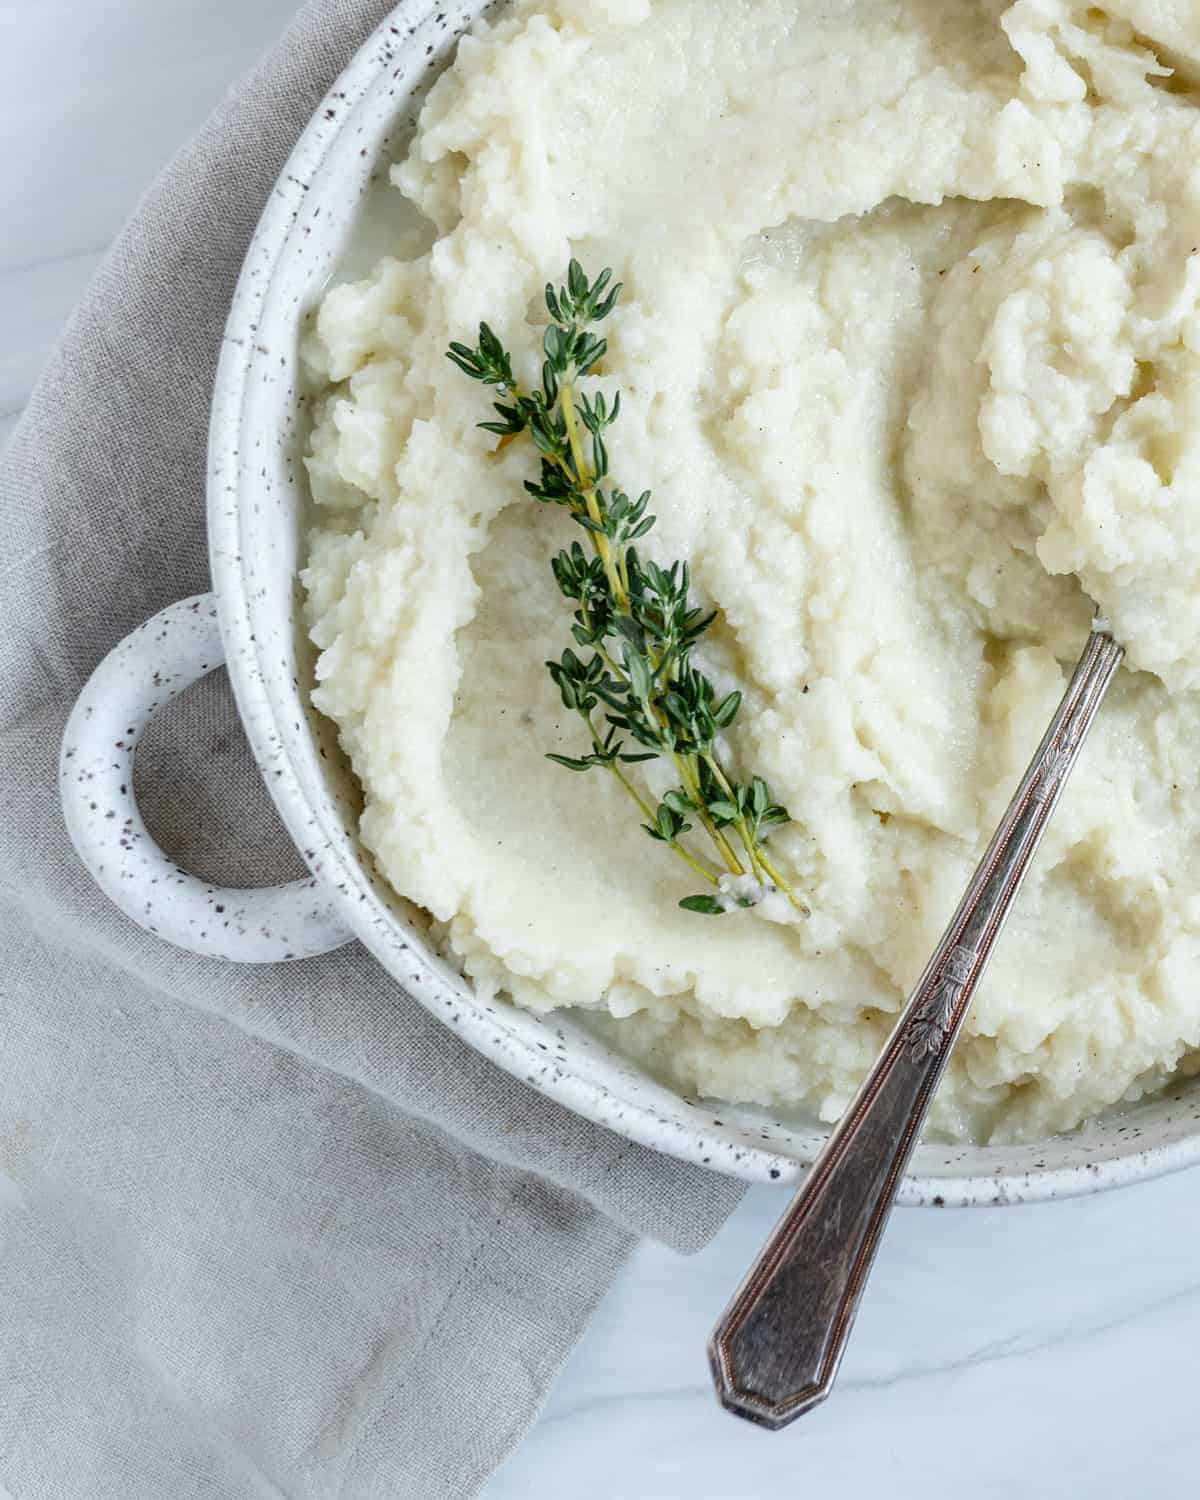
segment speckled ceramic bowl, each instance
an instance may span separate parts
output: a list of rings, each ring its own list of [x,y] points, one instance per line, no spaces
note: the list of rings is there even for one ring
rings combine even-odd
[[[135,632],[101,666],[73,714],[62,752],[64,807],[75,842],[98,881],[135,921],[192,950],[243,961],[275,961],[323,951],[356,938],[367,945],[391,974],[447,1024],[500,1066],[586,1116],[631,1139],[750,1181],[794,1181],[822,1143],[820,1128],[745,1108],[682,1099],[597,1040],[568,1013],[543,1019],[481,998],[426,945],[420,918],[376,878],[356,836],[355,795],[329,726],[308,705],[313,660],[298,621],[296,581],[307,505],[300,454],[303,438],[297,350],[299,324],[336,268],[363,259],[363,209],[384,169],[399,153],[422,89],[482,5],[415,0],[398,6],[339,79],[296,146],[263,214],[231,308],[211,416],[209,526],[214,595],[180,602]],[[280,889],[222,892],[176,869],[149,839],[132,798],[131,761],[140,731],[157,707],[225,659],[247,733],[280,812],[312,872],[312,878]],[[1071,1135],[1024,1147],[919,1147],[901,1202],[953,1205],[1037,1200],[1123,1184],[1190,1163],[1200,1157],[1200,1091],[1184,1087]]]

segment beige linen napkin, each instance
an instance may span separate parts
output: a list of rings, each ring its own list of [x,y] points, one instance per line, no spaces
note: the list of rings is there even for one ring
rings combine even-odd
[[[340,68],[389,7],[385,0],[317,0],[149,192],[74,316],[14,436],[0,472],[0,1025],[0,1491],[20,1500],[188,1500],[192,1497],[455,1497],[473,1494],[534,1417],[549,1382],[638,1234],[687,1250],[704,1243],[737,1201],[738,1187],[635,1146],[574,1116],[504,1075],[431,1019],[357,947],[301,964],[247,970],[179,953],[133,927],[97,893],[75,858],[58,814],[54,767],[65,714],[93,666],[127,631],[164,604],[207,587],[203,508],[204,442],[210,389],[227,303],[258,212],[297,133]],[[149,824],[182,862],[208,878],[253,885],[299,872],[253,768],[223,681],[209,680],[156,724],[138,764],[139,791]]]

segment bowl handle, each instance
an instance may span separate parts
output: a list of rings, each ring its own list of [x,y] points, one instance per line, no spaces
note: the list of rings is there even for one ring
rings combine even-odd
[[[249,963],[265,963],[304,958],[332,950],[352,940],[352,933],[335,918],[333,899],[314,877],[271,888],[228,889],[203,882],[174,865],[146,830],[134,797],[133,766],[137,743],[150,718],[188,687],[225,661],[214,595],[206,594],[179,601],[145,622],[115,647],[96,669],[76,703],[67,724],[60,757],[60,788],[66,824],[79,855],[101,889],[136,923],[177,946],[202,955]]]

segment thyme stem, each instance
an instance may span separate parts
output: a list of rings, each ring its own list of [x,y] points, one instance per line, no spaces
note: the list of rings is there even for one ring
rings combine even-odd
[[[711,680],[691,660],[691,650],[716,617],[691,603],[689,567],[681,561],[664,568],[639,556],[635,543],[655,526],[646,490],[635,500],[611,482],[605,433],[618,418],[621,396],[590,395],[579,383],[600,364],[608,344],[592,330],[610,314],[621,291],[606,268],[592,282],[572,259],[565,287],[546,286],[545,299],[551,321],[545,332],[541,388],[526,390],[515,378],[510,354],[485,322],[475,347],[452,342],[447,355],[468,377],[497,388],[505,399],[494,403],[497,419],[479,424],[506,444],[524,432],[540,455],[540,477],[524,486],[539,501],[563,506],[587,536],[588,550],[577,541],[553,557],[552,568],[561,593],[576,606],[571,631],[575,644],[592,654],[582,657],[570,648],[546,665],[567,709],[582,716],[591,746],[583,756],[549,755],[557,763],[578,773],[602,766],[614,774],[643,815],[645,833],[665,844],[712,887],[723,877],[681,841],[698,823],[730,876],[744,876],[747,870],[724,829],[733,828],[757,885],[782,890],[800,914],[809,912],[767,855],[763,843],[771,830],[789,821],[787,810],[773,801],[761,776],[742,784],[721,764],[714,747],[717,735],[733,723],[742,702],[737,690],[718,700]],[[674,764],[680,781],[654,805],[631,781],[624,766],[662,757]],[[733,904],[707,894],[683,898],[680,906],[716,916]],[[602,733],[593,716],[598,709],[608,725]],[[739,896],[737,905],[753,905],[756,898]]]
[[[744,814],[740,812],[734,822],[756,879],[762,880],[763,871],[756,849],[755,841],[749,833]],[[736,794],[719,763],[711,753],[706,753],[704,759],[722,790],[736,806]]]
[[[565,425],[574,467],[589,517],[598,528],[602,521],[593,476],[584,457],[578,429],[579,425],[574,403],[574,389],[572,381],[564,380],[559,389],[559,402]],[[619,609],[628,613],[628,595],[618,567],[614,561],[609,540],[600,529],[591,533],[593,544],[603,563],[610,587]]]
[[[614,760],[608,762],[608,767],[648,821],[654,822],[655,812]],[[670,848],[710,884],[717,886],[719,878],[714,871],[697,858],[676,839],[666,841]],[[603,745],[589,716],[587,721],[596,752],[603,753]]]

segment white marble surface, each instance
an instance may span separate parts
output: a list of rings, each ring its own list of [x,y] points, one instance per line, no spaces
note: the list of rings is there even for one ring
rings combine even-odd
[[[771,1500],[790,1495],[991,1500],[1172,1500],[1197,1494],[1200,1454],[1195,1348],[1200,1344],[1200,1177],[1193,1172],[1097,1198],[1020,1209],[900,1212],[892,1224],[834,1399],[788,1432],[771,1436],[720,1414],[710,1396],[703,1350],[707,1329],[782,1205],[776,1194],[757,1189],[706,1253],[686,1262],[650,1245],[637,1252],[570,1361],[533,1432],[485,1491],[495,1500]],[[107,243],[154,173],[290,17],[291,0],[0,0],[0,76],[6,107],[0,125],[0,439],[11,429],[46,352]]]

